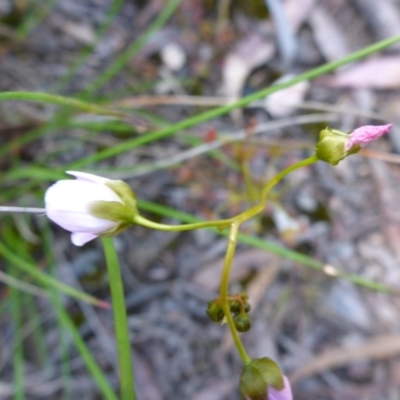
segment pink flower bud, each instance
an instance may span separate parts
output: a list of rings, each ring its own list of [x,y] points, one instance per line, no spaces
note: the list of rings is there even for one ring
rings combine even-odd
[[[370,142],[389,132],[393,124],[386,124],[388,125],[376,126],[368,125],[357,128],[352,133],[348,134],[338,130],[332,129],[328,127],[322,130],[320,133],[319,139],[316,145],[316,156],[319,160],[327,162],[332,165],[336,165],[347,156],[357,153],[361,148],[365,146]]]
[[[131,205],[135,204],[134,196],[125,183],[120,181],[115,181],[87,173],[75,171],[67,171],[68,174],[75,176],[77,180],[60,180],[46,190],[45,197],[45,205],[47,217],[68,231],[72,232],[71,239],[73,244],[80,246],[99,236],[110,236],[132,223],[136,212]],[[131,202],[125,200],[132,197]]]
[[[293,400],[293,396],[292,394],[290,382],[286,376],[283,376],[284,382],[284,387],[282,390],[278,390],[270,386],[268,389],[268,400]]]
[[[349,136],[346,143],[345,150],[347,151],[351,150],[354,146],[358,146],[363,147],[367,145],[370,142],[376,139],[389,132],[393,124],[388,124],[386,125],[377,126],[369,125],[360,127],[354,130]]]

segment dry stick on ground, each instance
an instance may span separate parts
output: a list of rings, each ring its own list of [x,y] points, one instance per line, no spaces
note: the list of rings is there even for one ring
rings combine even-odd
[[[110,104],[111,107],[134,108],[161,105],[177,105],[202,107],[216,107],[231,104],[232,100],[225,97],[177,95],[164,95],[156,96],[145,95],[143,96],[132,97],[117,101]],[[347,114],[361,116],[368,118],[380,120],[385,120],[384,114],[369,112],[355,108],[343,107],[339,104],[335,105],[314,101],[305,101],[300,103],[290,104],[291,107],[301,109],[330,112],[341,114]],[[247,106],[247,108],[264,108],[264,102],[257,101]]]
[[[383,335],[377,337],[358,346],[350,347],[334,348],[325,352],[308,363],[302,363],[302,365],[290,375],[289,379],[293,383],[297,382],[309,376],[320,372],[330,368],[334,368],[358,361],[370,358],[373,359],[385,359],[393,357],[400,353],[400,335]]]

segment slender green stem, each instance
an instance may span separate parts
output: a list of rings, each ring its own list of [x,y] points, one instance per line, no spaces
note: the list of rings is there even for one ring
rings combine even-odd
[[[295,170],[312,164],[318,161],[318,159],[315,154],[314,155],[295,164],[287,168],[279,173],[268,182],[264,188],[262,192],[261,201],[264,202],[267,200],[267,197],[273,187],[282,180],[282,179]]]
[[[310,165],[318,161],[317,157],[314,155],[310,157],[292,165],[287,168],[279,173],[270,180],[265,186],[262,191],[261,200],[258,204],[233,218],[242,222],[243,222],[253,217],[258,214],[264,210],[267,204],[268,195],[274,186],[279,183],[282,179],[295,170],[305,166]]]
[[[101,398],[107,400],[118,400],[117,396],[114,392],[108,380],[106,375],[99,366],[98,362],[94,358],[90,350],[87,346],[75,324],[63,305],[62,294],[57,288],[50,287],[50,298],[57,317],[57,323],[59,330],[59,344],[61,355],[63,362],[61,368],[64,388],[63,392],[67,395],[69,393],[71,384],[71,368],[69,356],[70,334],[75,347],[86,365],[89,372],[93,378],[101,392]],[[54,253],[54,243],[48,220],[42,220],[40,226],[42,234],[44,239],[43,243],[47,262],[53,275],[55,272],[56,261]],[[33,262],[31,253],[25,244],[23,256],[29,261]]]
[[[61,105],[76,108],[82,111],[90,113],[117,117],[122,119],[127,116],[125,113],[112,110],[93,104],[74,98],[40,92],[9,91],[0,93],[0,101],[17,100],[31,101]]]
[[[220,301],[235,345],[244,364],[246,365],[250,363],[251,359],[248,355],[242,343],[234,323],[229,306],[228,298],[229,292],[229,281],[230,273],[237,242],[238,232],[240,223],[236,221],[231,224],[228,240],[228,243],[222,274],[220,289]]]
[[[22,342],[22,326],[23,322],[21,302],[21,294],[14,286],[11,290],[11,296],[14,331],[13,340],[13,366],[14,372],[13,376],[14,392],[13,400],[25,400],[24,381],[24,354]],[[18,278],[17,271],[13,271],[11,266],[9,266],[9,272]]]
[[[118,360],[120,376],[121,400],[136,400],[134,378],[129,335],[122,278],[118,259],[112,238],[102,238],[102,242],[105,254],[108,271],[113,308],[115,327]]]
[[[55,310],[64,330],[67,330],[71,335],[75,346],[101,391],[102,398],[109,400],[118,400],[118,398],[111,387],[105,375],[99,366],[98,362],[94,359],[90,350],[86,344],[68,313],[62,305],[61,301],[58,297],[58,295],[53,289],[52,296],[52,303]]]
[[[162,224],[149,220],[139,214],[135,216],[134,223],[153,229],[164,231],[184,231],[205,228],[215,227],[221,230],[228,227],[233,222],[234,218],[222,220],[206,221],[196,223],[180,225],[172,225]]]

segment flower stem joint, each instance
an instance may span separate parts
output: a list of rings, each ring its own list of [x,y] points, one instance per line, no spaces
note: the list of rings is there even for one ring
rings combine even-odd
[[[388,125],[375,126],[370,125],[359,127],[349,134],[347,134],[339,130],[332,129],[328,127],[324,129],[320,133],[319,140],[316,146],[316,155],[319,160],[327,162],[332,165],[336,165],[347,156],[357,153],[361,148],[365,146],[370,142],[389,132],[392,126],[391,124],[386,124]]]
[[[67,171],[68,174],[75,176],[77,180],[60,180],[46,190],[45,197],[45,207],[48,218],[65,229],[71,232],[71,239],[74,245],[80,246],[97,237],[106,237],[113,236],[121,232],[134,223],[135,218],[138,213],[135,195],[125,182],[118,180],[112,180],[91,174],[75,171]]]

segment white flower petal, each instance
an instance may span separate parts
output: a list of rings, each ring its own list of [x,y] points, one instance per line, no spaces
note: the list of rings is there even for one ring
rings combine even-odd
[[[105,232],[115,228],[121,223],[97,217],[91,215],[91,206],[96,202],[102,202],[111,203],[110,206],[115,202],[123,204],[123,202],[116,192],[106,185],[110,180],[99,176],[77,171],[68,171],[68,173],[76,177],[76,180],[60,180],[46,190],[45,199],[46,214],[49,219],[72,233],[71,239],[74,244],[80,246],[93,239]]]
[[[91,233],[83,232],[75,232],[71,234],[71,240],[73,244],[77,246],[81,246],[94,239],[98,236]]]
[[[62,180],[57,182],[46,191],[45,200],[46,214],[51,220],[67,230],[74,232],[100,233],[115,227],[116,223],[112,221],[99,218],[90,215],[89,211],[89,207],[91,203],[96,201],[121,202],[120,198],[113,190],[106,186],[86,181],[74,180]]]
[[[60,210],[48,208],[46,213],[48,218],[59,225],[63,228],[71,232],[75,232],[82,231],[93,233],[100,233],[115,227],[117,224],[112,221],[94,217],[86,212],[78,212],[74,211]]]
[[[46,191],[45,198],[46,209],[51,209],[71,211],[86,213],[88,212],[87,205],[94,201],[113,201],[122,202],[118,195],[113,190],[106,186],[79,180],[62,180],[57,182]]]
[[[74,176],[79,180],[100,184],[104,184],[111,180],[106,178],[92,174],[79,171],[66,171],[67,174]]]

